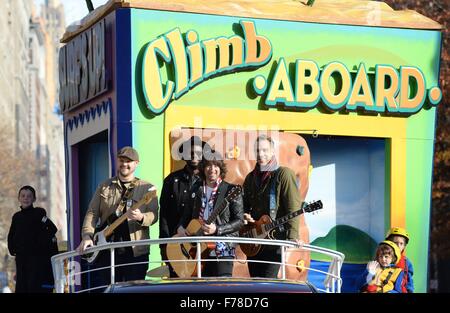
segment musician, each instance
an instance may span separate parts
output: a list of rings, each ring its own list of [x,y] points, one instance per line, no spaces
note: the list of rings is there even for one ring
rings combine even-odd
[[[168,175],[164,180],[160,200],[160,215],[159,224],[160,238],[169,238],[177,234],[181,236],[186,236],[185,231],[183,227],[180,223],[184,212],[189,209],[191,213],[194,200],[193,196],[202,184],[202,180],[199,174],[199,165],[203,155],[203,151],[210,151],[209,145],[203,141],[197,136],[193,136],[181,144],[178,149],[179,157],[186,163],[183,169],[174,172]],[[161,256],[163,260],[167,260],[166,251],[166,245],[160,245]],[[178,277],[169,263],[170,277]]]
[[[204,159],[200,163],[200,174],[203,180],[203,185],[196,192],[192,214],[185,215],[182,225],[186,227],[191,219],[199,219],[203,222],[202,229],[204,236],[218,236],[235,237],[239,235],[238,231],[243,225],[243,208],[242,195],[240,194],[233,200],[225,206],[212,223],[208,224],[205,223],[209,217],[223,202],[229,192],[234,186],[224,180],[227,172],[227,168],[220,153],[213,150],[211,153],[205,153]],[[231,243],[216,242],[216,247],[208,253],[208,259],[219,260],[216,262],[208,261],[204,263],[204,267],[202,271],[202,276],[225,277],[231,277],[233,269],[233,260],[235,257],[235,244]]]
[[[139,163],[139,155],[135,149],[127,146],[119,150],[117,156],[117,175],[101,183],[96,190],[85,216],[82,228],[82,240],[77,249],[81,254],[87,248],[93,245],[93,236],[97,226],[111,223],[123,214],[127,214],[127,221],[116,228],[112,236],[112,241],[117,242],[149,239],[149,226],[157,222],[158,212],[158,201],[156,196],[149,203],[130,211],[131,206],[143,198],[143,197],[153,185],[150,183],[135,177],[135,170]],[[143,262],[143,264],[118,267],[114,270],[116,274],[116,281],[123,281],[144,279],[148,266],[149,247],[145,245],[115,249],[115,260],[116,264]],[[100,257],[99,266],[109,266],[109,251]],[[109,273],[104,272],[102,279],[109,277]]]
[[[244,218],[246,222],[254,222],[259,219],[262,215],[268,215],[273,219],[278,218],[300,209],[301,205],[300,195],[298,191],[296,177],[293,171],[286,167],[279,166],[275,156],[275,144],[272,138],[266,135],[260,135],[256,140],[255,144],[256,164],[254,169],[246,176],[243,187],[244,191]],[[259,277],[276,278],[279,270],[280,264],[272,264],[248,262],[249,272],[252,277]],[[276,239],[285,240],[293,240],[299,243],[299,218],[297,217],[285,224],[284,229],[276,232]],[[276,262],[281,262],[281,252],[279,247],[266,245],[261,249],[257,255],[248,258],[248,260],[260,260]]]

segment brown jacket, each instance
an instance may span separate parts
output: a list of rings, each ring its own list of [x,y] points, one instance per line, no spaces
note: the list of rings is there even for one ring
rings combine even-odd
[[[82,231],[82,238],[89,236],[93,237],[99,217],[102,225],[115,211],[121,199],[122,187],[117,176],[100,183],[90,203],[83,222]],[[145,215],[142,223],[129,220],[128,223],[131,241],[149,239],[149,226],[157,222],[158,216],[158,200],[156,196],[149,204],[140,207],[141,212]],[[138,179],[132,194],[131,198],[134,204],[142,199],[144,195],[153,185],[143,180]],[[149,252],[149,246],[133,246],[133,252],[135,257]]]

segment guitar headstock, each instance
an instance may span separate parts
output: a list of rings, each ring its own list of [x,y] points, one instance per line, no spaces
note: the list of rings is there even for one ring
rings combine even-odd
[[[236,198],[242,193],[242,187],[239,185],[235,185],[230,191],[226,197],[226,200],[229,202],[233,201]]]
[[[151,200],[157,196],[157,191],[155,187],[154,186],[150,188],[149,188],[148,192],[145,193],[142,199],[142,201],[145,203],[143,204],[147,204],[151,202]]]
[[[308,213],[316,211],[323,208],[323,205],[321,200],[317,200],[304,205],[303,210]]]

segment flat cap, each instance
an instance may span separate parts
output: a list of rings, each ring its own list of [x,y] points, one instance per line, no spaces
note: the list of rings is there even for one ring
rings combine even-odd
[[[139,161],[139,156],[137,151],[133,148],[129,146],[125,146],[118,151],[118,153],[117,157],[125,157],[133,161]]]

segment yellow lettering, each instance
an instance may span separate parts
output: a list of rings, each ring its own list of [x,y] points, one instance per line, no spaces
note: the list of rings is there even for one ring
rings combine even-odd
[[[184,93],[188,90],[188,78],[187,57],[185,48],[182,36],[180,30],[177,28],[165,35],[169,42],[175,67],[175,77],[176,83],[175,98],[178,98]]]
[[[385,103],[389,112],[398,112],[398,106],[397,102],[395,98],[398,92],[399,86],[399,78],[398,73],[394,67],[383,65],[376,65],[376,79],[375,86],[376,90],[375,95],[375,100],[377,111],[384,111]],[[390,80],[390,85],[387,89],[385,83],[387,76]]]
[[[306,60],[297,60],[296,65],[296,100],[297,104],[301,107],[312,107],[316,105],[320,97],[320,89],[318,80],[319,74],[319,69],[316,63],[312,61]],[[306,93],[306,86],[310,87],[311,91],[310,93]],[[310,75],[306,75],[308,71]]]
[[[293,92],[286,65],[285,60],[281,58],[278,65],[271,84],[266,100],[266,104],[270,105],[274,105],[278,102],[282,102],[288,105],[294,103],[294,97]]]
[[[161,37],[149,43],[146,48],[144,53],[143,66],[144,69],[143,74],[144,95],[153,112],[158,113],[162,112],[166,107],[172,96],[174,88],[174,83],[168,79],[166,85],[165,96],[163,93],[163,86],[161,80],[161,76],[158,63],[158,55],[162,56],[166,63],[171,62],[171,57],[165,38]]]
[[[410,113],[417,112],[422,106],[425,100],[426,93],[425,84],[425,79],[423,75],[417,68],[409,67],[401,67],[400,72],[401,81],[400,86],[399,110],[402,112],[406,112]],[[410,92],[415,89],[416,93],[413,98],[409,98]],[[412,88],[410,84],[411,78],[415,81],[413,84],[416,88]]]
[[[189,45],[187,48],[187,52],[189,57],[190,67],[190,75],[189,86],[193,86],[203,80],[203,60],[202,49],[200,43],[198,43],[198,34],[194,31],[190,30],[186,35],[186,40]]]
[[[264,64],[270,60],[272,52],[271,42],[265,37],[256,34],[255,26],[253,22],[247,21],[241,21],[240,23],[243,29],[245,38],[246,48],[245,63],[250,64]],[[259,55],[257,54],[259,50]]]
[[[322,73],[320,81],[320,85],[322,92],[322,98],[325,103],[329,108],[333,110],[337,110],[341,108],[346,102],[349,96],[351,85],[351,77],[349,72],[347,68],[341,63],[336,62],[332,62],[327,65],[324,69]],[[330,79],[333,73],[338,73],[340,78],[332,80],[335,86],[335,90],[331,91],[330,84],[331,84]],[[340,88],[337,94],[333,93]]]
[[[362,106],[369,110],[374,110],[374,101],[372,92],[369,83],[366,70],[364,65],[365,64],[361,63],[358,70],[347,106],[347,109],[352,110],[356,109],[358,106]],[[362,89],[362,95],[360,92]]]

